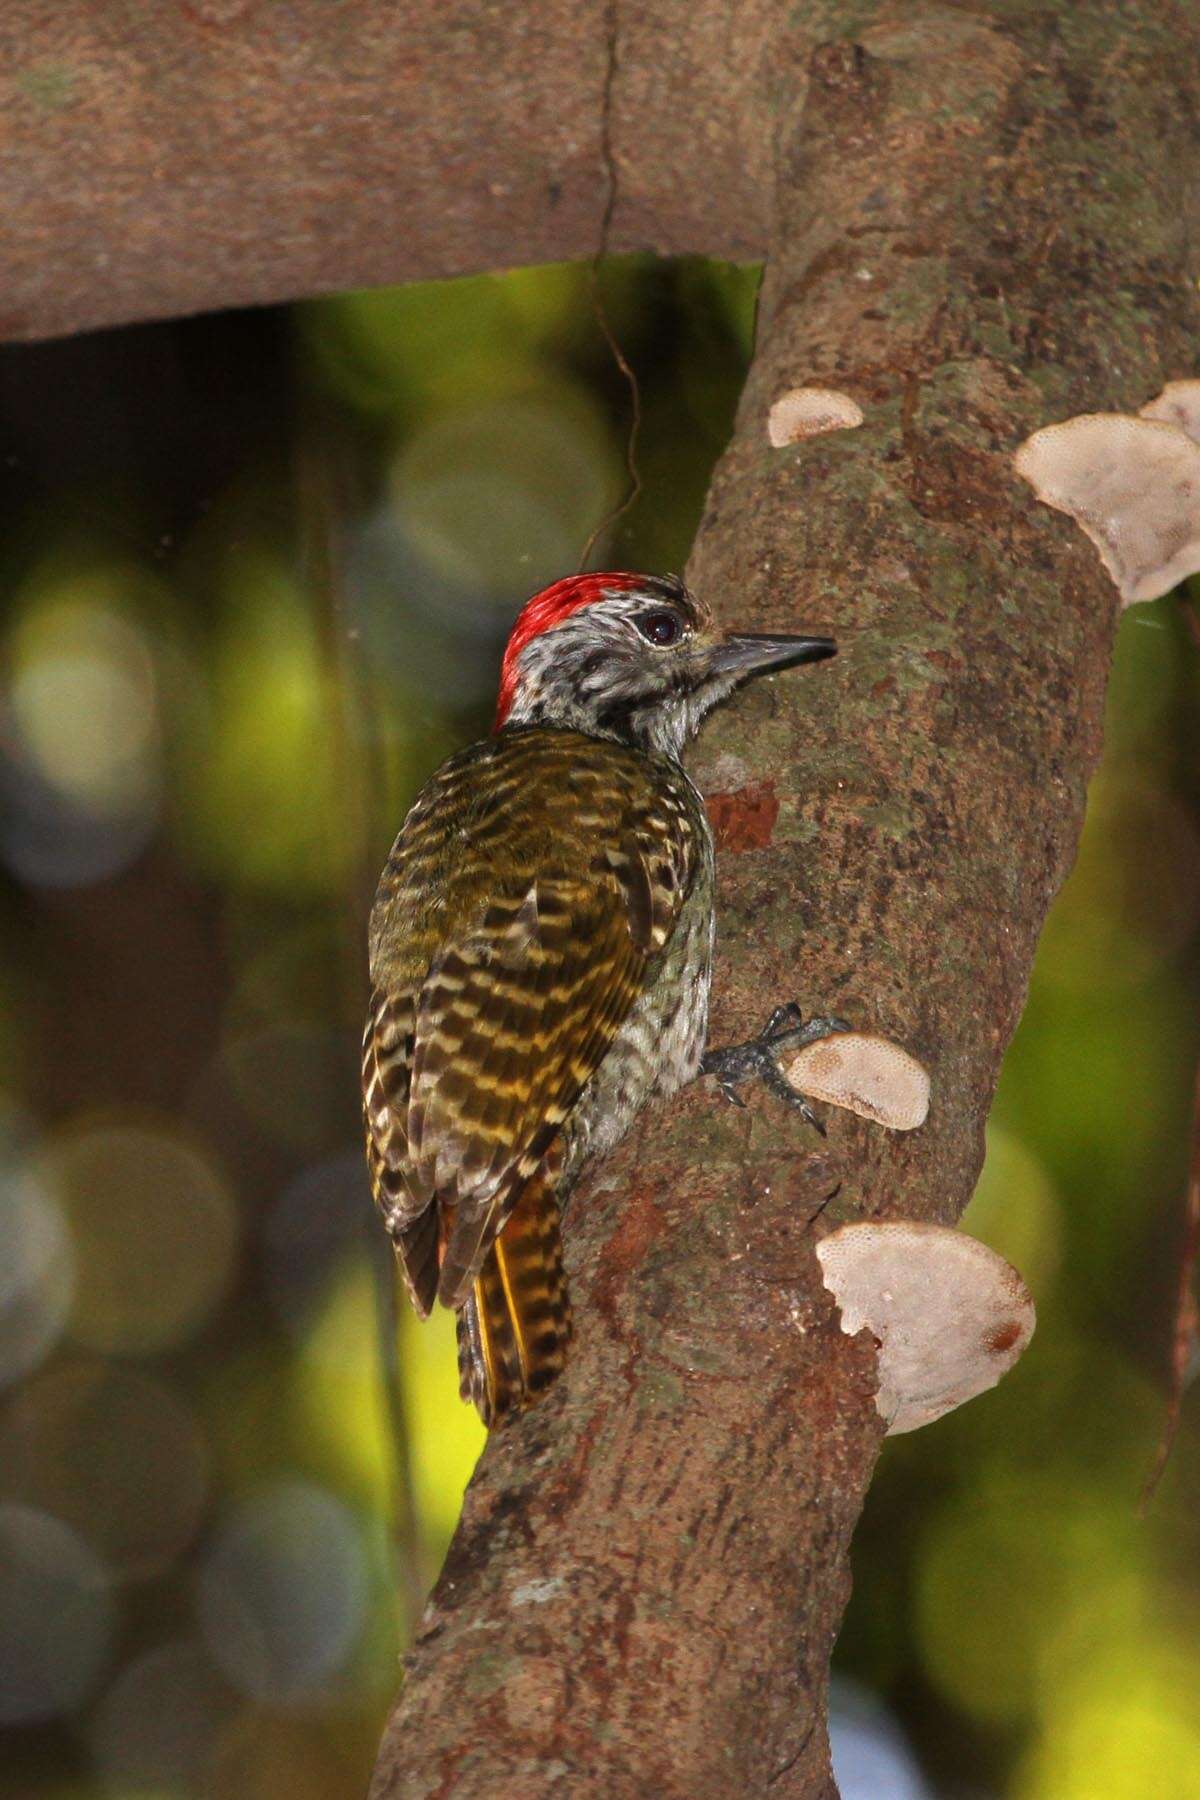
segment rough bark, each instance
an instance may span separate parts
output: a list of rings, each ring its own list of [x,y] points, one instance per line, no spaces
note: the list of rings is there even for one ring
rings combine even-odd
[[[723,839],[714,1041],[744,1035],[782,997],[886,1031],[920,1055],[935,1077],[931,1121],[909,1138],[831,1114],[827,1143],[761,1093],[737,1113],[705,1083],[648,1115],[573,1201],[566,1238],[578,1333],[567,1377],[534,1412],[487,1446],[379,1757],[374,1800],[558,1795],[825,1800],[833,1793],[825,1725],[828,1655],[849,1590],[847,1547],[879,1445],[871,1342],[842,1335],[813,1254],[818,1234],[850,1216],[956,1218],[971,1193],[999,1059],[1020,1011],[1040,920],[1072,857],[1099,733],[1115,598],[1089,545],[1011,477],[1010,449],[1046,420],[1100,407],[1131,408],[1193,365],[1198,26],[1169,0],[928,5],[776,0],[548,0],[518,8],[182,0],[174,10],[96,0],[9,0],[0,28],[5,159],[2,330],[12,337],[342,286],[592,253],[614,176],[613,246],[770,255],[756,359],[692,560],[691,579],[738,624],[831,627],[846,643],[840,662],[752,690],[710,729],[695,761]],[[864,427],[773,451],[764,424],[770,399],[798,381],[843,387],[865,407]]]
[[[610,246],[755,258],[765,251],[770,197],[770,54],[780,0],[548,0],[505,6],[485,0],[3,0],[0,28],[0,338],[38,337],[114,323],[387,283],[589,256],[597,250],[614,164],[620,175]]]
[[[903,1215],[952,1222],[971,1195],[1000,1057],[1021,1010],[1040,921],[1072,858],[1099,737],[1116,598],[1088,544],[1021,490],[1008,464],[1015,443],[1046,420],[1093,408],[1131,408],[1192,365],[1195,316],[1187,253],[1197,160],[1194,27],[1161,6],[946,9],[895,6],[811,52],[807,103],[791,44],[778,44],[776,219],[756,359],[692,560],[691,578],[741,624],[832,627],[847,641],[839,663],[750,692],[710,730],[695,761],[723,834],[714,1041],[745,1035],[781,997],[881,1029],[920,1054],[935,1078],[930,1123],[909,1137],[836,1113],[824,1144],[765,1094],[738,1113],[705,1082],[649,1115],[572,1203],[566,1247],[579,1331],[567,1377],[545,1405],[488,1445],[423,1625],[375,1773],[374,1800],[508,1795],[826,1798],[834,1793],[824,1717],[829,1653],[849,1591],[848,1544],[879,1445],[870,1340],[843,1336],[813,1255],[818,1234],[848,1217]],[[771,398],[800,380],[844,388],[865,406],[865,427],[772,451],[764,423]]]

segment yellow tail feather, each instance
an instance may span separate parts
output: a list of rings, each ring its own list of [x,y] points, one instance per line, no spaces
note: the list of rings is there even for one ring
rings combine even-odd
[[[553,1189],[541,1171],[528,1181],[505,1225],[486,1256],[469,1297],[458,1313],[460,1392],[474,1402],[489,1429],[532,1403],[560,1374],[571,1333],[571,1312],[563,1276],[558,1208]]]

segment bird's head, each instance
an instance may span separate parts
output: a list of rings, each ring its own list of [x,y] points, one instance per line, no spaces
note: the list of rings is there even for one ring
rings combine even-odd
[[[676,758],[711,708],[753,676],[835,655],[835,641],[822,636],[723,634],[715,630],[710,613],[678,578],[620,572],[577,575],[560,580],[533,597],[519,615],[504,653],[495,728],[534,724],[577,730]]]

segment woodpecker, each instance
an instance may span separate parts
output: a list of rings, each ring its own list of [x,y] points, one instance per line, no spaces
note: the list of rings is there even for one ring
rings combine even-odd
[[[414,1307],[425,1318],[437,1300],[456,1311],[461,1391],[491,1428],[520,1411],[548,1387],[562,1368],[572,1325],[558,1233],[560,1207],[583,1162],[614,1147],[651,1093],[669,1094],[698,1074],[704,1052],[714,930],[713,842],[703,803],[679,758],[708,712],[748,678],[836,654],[829,637],[718,634],[708,611],[678,578],[619,572],[569,576],[534,596],[519,614],[504,651],[493,734],[453,756],[432,776],[407,815],[381,876],[369,927],[371,995],[363,1049],[364,1122],[371,1184]]]

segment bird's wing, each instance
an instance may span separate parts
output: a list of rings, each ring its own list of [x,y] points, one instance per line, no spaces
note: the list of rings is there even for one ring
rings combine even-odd
[[[523,1184],[532,1176],[581,1093],[601,1062],[645,985],[652,947],[643,929],[645,884],[639,858],[614,869],[613,859],[600,851],[584,879],[556,869],[539,874],[522,894],[491,905],[478,929],[461,943],[447,947],[431,969],[418,1003],[407,1127],[413,1189],[438,1201],[448,1225],[438,1291],[445,1304],[458,1305]]]
[[[377,1199],[391,1214],[413,1299],[426,1312],[435,1294],[451,1307],[461,1304],[492,1241],[642,992],[654,960],[668,940],[695,871],[696,842],[685,816],[648,796],[624,803],[616,830],[560,836],[547,859],[544,832],[535,819],[527,857],[511,836],[505,846],[512,877],[477,913],[467,929],[442,941],[422,981],[404,1001],[376,992],[368,1025],[364,1069],[368,1152]]]
[[[436,1213],[414,1197],[405,1178],[408,1165],[406,1123],[411,1071],[415,998],[411,990],[372,989],[362,1047],[363,1114],[368,1169],[373,1197],[390,1230],[411,1300],[420,1316],[427,1316],[436,1297],[438,1272],[438,1234]]]

